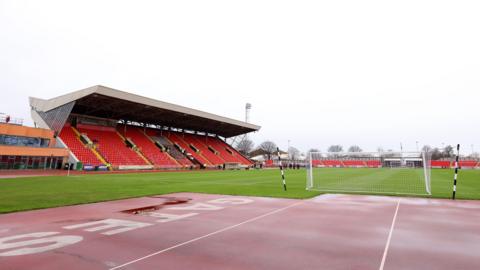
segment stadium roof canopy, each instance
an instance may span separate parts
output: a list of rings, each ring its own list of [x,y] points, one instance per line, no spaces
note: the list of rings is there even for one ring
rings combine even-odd
[[[30,97],[30,105],[33,119],[38,126],[60,131],[69,115],[73,114],[106,119],[121,120],[160,126],[215,134],[227,138],[259,130],[260,126],[205,112],[137,95],[103,86],[99,85],[77,91],[47,100]]]

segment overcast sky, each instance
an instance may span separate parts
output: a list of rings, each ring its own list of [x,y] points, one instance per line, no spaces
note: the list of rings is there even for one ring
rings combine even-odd
[[[434,146],[461,143],[465,152],[480,150],[480,1],[340,1],[225,1],[38,1],[0,0],[0,112],[23,118],[31,125],[27,96],[49,98],[98,84],[242,120],[246,101],[252,103],[251,122],[262,126],[261,131],[250,136],[257,144],[269,138],[285,149],[289,141],[303,152],[313,147],[325,151],[330,144],[340,144],[346,147],[356,143],[365,150],[375,150],[379,147],[398,149],[401,141],[405,149],[415,150],[417,142]]]

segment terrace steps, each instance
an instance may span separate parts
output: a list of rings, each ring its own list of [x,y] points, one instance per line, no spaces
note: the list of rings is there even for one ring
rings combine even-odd
[[[111,166],[110,165],[98,151],[96,150],[95,145],[92,145],[92,147],[87,147],[89,146],[83,145],[87,148],[96,156],[98,160],[99,160],[109,168],[109,170],[111,170]],[[75,127],[71,126],[70,127],[77,136],[76,137],[80,143],[84,144],[83,143],[80,138],[81,134]]]

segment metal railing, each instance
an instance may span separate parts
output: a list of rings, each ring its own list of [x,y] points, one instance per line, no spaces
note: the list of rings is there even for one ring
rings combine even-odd
[[[23,119],[19,118],[14,118],[9,115],[2,113],[0,113],[0,123],[5,123],[19,125],[23,125]]]

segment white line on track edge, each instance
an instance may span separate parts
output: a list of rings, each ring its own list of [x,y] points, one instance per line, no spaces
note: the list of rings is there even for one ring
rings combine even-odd
[[[191,243],[208,237],[240,226],[260,219],[277,213],[296,206],[305,203],[301,201],[282,208],[278,209],[256,217],[247,220],[237,224],[233,225],[227,227],[213,232],[193,239],[186,241],[164,249],[158,251],[145,256],[114,267],[108,270],[113,270],[121,268],[146,259],[165,252]]]
[[[389,247],[390,245],[391,239],[396,221],[397,216],[401,200],[400,198],[397,203],[395,212],[393,218],[389,233],[387,241],[385,247],[381,263],[379,269],[379,270],[383,270],[384,268],[385,261],[387,256]]]

